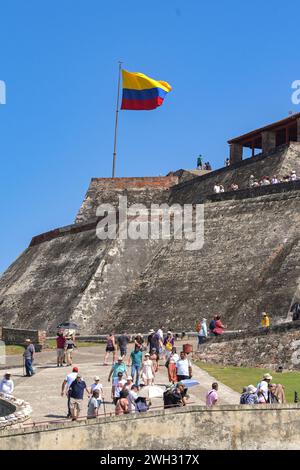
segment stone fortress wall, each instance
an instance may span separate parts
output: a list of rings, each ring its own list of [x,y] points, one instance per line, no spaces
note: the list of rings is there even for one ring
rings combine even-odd
[[[217,311],[230,328],[248,328],[259,323],[262,309],[271,311],[274,319],[279,321],[286,317],[291,301],[299,290],[300,269],[299,262],[300,186],[298,182],[214,195],[211,194],[214,183],[218,181],[225,185],[235,181],[242,187],[246,186],[251,173],[260,178],[263,174],[283,176],[294,168],[300,175],[300,143],[291,143],[266,154],[249,159],[179,184],[176,176],[149,178],[93,179],[74,224],[34,237],[30,245],[0,278],[0,322],[1,326],[41,329],[54,334],[57,324],[68,319],[76,320],[82,327],[82,333],[107,333],[113,326],[117,333],[125,329],[146,331],[160,323],[177,331],[193,330],[196,320],[202,315],[209,317]],[[205,218],[205,245],[200,251],[185,251],[185,242],[180,240],[161,241],[147,240],[99,240],[96,236],[96,206],[102,202],[117,203],[119,194],[127,195],[129,203],[173,202],[186,203],[204,202]]]

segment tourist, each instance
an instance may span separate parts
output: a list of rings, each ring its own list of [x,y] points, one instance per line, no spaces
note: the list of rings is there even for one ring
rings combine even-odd
[[[126,382],[123,388],[124,389],[128,390],[129,392],[132,388],[133,384],[133,380],[132,376],[127,376]]]
[[[265,373],[262,380],[260,383],[259,382],[256,388],[256,392],[258,396],[258,399],[260,404],[264,404],[267,403],[268,397],[268,385],[271,381],[272,380],[272,376],[268,373]]]
[[[68,398],[67,405],[68,409],[67,418],[70,418],[71,416],[70,399],[70,387],[73,382],[77,376],[78,372],[78,368],[77,367],[73,367],[72,372],[67,375],[64,380],[62,384],[61,395],[63,397],[65,393]]]
[[[164,353],[165,351],[163,341],[164,339],[162,325],[161,325],[157,331],[156,334],[158,337],[159,338],[158,343],[158,347],[159,357],[163,358],[164,357]]]
[[[119,372],[116,378],[113,379],[112,386],[112,390],[111,394],[113,402],[116,405],[118,398],[119,400],[121,389],[122,391],[126,383],[126,381],[123,377],[123,376],[122,372]]]
[[[176,364],[179,359],[179,357],[176,351],[176,347],[173,347],[172,350],[170,357],[169,357],[167,366],[168,368],[168,374],[169,382],[172,382],[173,384],[177,382],[177,375]]]
[[[62,331],[59,331],[57,334],[56,342],[57,348],[57,367],[63,367],[63,363],[65,354],[65,347],[66,339],[64,336]]]
[[[147,352],[145,355],[145,357],[142,366],[142,378],[145,386],[146,385],[152,385],[154,382],[154,376],[155,374],[152,360],[150,358],[150,354]]]
[[[276,175],[274,175],[271,180],[271,184],[278,184],[279,182],[279,181]]]
[[[231,166],[230,165],[230,159],[227,157],[225,161],[225,167]]]
[[[254,185],[255,179],[254,175],[250,175],[249,182],[249,186],[251,189]]]
[[[103,386],[100,382],[100,380],[99,376],[95,376],[94,378],[94,382],[90,387],[90,395],[91,393],[91,396],[96,389],[99,393],[98,398],[98,408],[104,400],[104,395]]]
[[[220,193],[224,193],[225,191],[224,186],[222,185],[220,185]]]
[[[256,387],[251,384],[247,387],[248,395],[247,393],[246,404],[250,405],[254,404],[258,404],[259,402],[258,396],[256,391]]]
[[[290,175],[290,181],[296,181],[298,179],[296,173],[296,172],[297,171],[293,170]]]
[[[216,321],[217,315],[215,315],[212,319],[209,324],[209,331],[212,335],[213,334],[213,330],[214,330],[216,325]]]
[[[262,180],[260,181],[260,185],[262,186],[266,186],[271,184],[271,183],[268,177],[267,176],[263,176]]]
[[[212,169],[210,162],[206,162],[206,164],[205,162],[206,170],[211,171]]]
[[[131,365],[131,375],[135,384],[135,385],[139,386],[139,377],[142,365],[142,359],[143,355],[142,351],[136,348],[136,349],[132,351],[130,355]],[[129,361],[129,365],[130,367],[130,363]]]
[[[262,315],[262,319],[261,324],[263,329],[265,333],[267,333],[269,332],[270,324],[270,319],[267,313],[265,312],[263,312]]]
[[[114,379],[117,377],[119,372],[120,372],[123,374],[127,375],[127,367],[123,360],[123,358],[124,357],[120,356],[117,362],[113,364],[108,377],[108,382],[110,382],[111,376],[113,380]]]
[[[224,329],[226,329],[226,326],[222,324],[220,317],[220,316],[217,315],[215,318],[215,328],[213,330],[213,334],[216,336],[220,335],[224,333]]]
[[[81,374],[78,373],[76,378],[75,379],[71,384],[69,389],[70,397],[70,405],[72,416],[72,421],[74,421],[78,419],[82,406],[84,391],[86,391],[89,398],[89,392],[86,385],[85,381],[82,378]]]
[[[185,379],[188,379],[192,377],[192,365],[190,359],[187,358],[187,354],[183,351],[181,351],[180,354],[180,358],[177,362],[176,365],[176,369],[177,381],[179,382]]]
[[[197,169],[201,170],[203,166],[202,155],[199,155],[197,159]]]
[[[286,401],[284,387],[282,384],[274,384],[275,389],[273,391],[274,394],[277,399],[278,403],[282,404],[286,403]]]
[[[241,404],[246,404],[246,402],[248,395],[248,387],[243,387],[243,389],[242,393],[240,397],[240,404],[243,405]]]
[[[298,302],[294,302],[290,310],[290,311],[292,314],[292,320],[295,321],[299,320],[300,318],[300,303]]]
[[[66,337],[65,346],[65,350],[66,362],[68,366],[71,366],[72,364],[72,357],[74,349],[75,348],[76,348],[74,335],[73,335]]]
[[[165,349],[166,359],[168,359],[174,346],[175,340],[175,339],[171,331],[169,331],[168,330],[167,335],[164,340],[163,343]]]
[[[278,404],[278,400],[275,394],[276,388],[276,384],[273,384],[269,383],[268,386],[268,392],[267,403],[270,404]]]
[[[159,352],[161,349],[163,344],[160,336],[157,332],[152,335],[150,343],[150,354],[151,352],[151,351],[155,350],[159,361]]]
[[[120,350],[120,356],[124,357],[123,358],[123,359],[126,357],[127,353],[127,346],[131,339],[126,333],[125,331],[124,333],[117,338],[118,345]]]
[[[206,398],[206,406],[207,406],[211,407],[216,405],[218,401],[218,392],[217,394],[218,388],[218,383],[214,382],[213,384],[212,382],[212,387],[210,391],[207,393]]]
[[[257,180],[256,179],[253,183],[252,187],[255,188],[259,187],[260,185],[259,181]]]
[[[98,389],[94,389],[92,393],[92,397],[89,400],[88,405],[87,419],[95,418],[98,416],[100,404],[99,403],[99,399],[100,393]]]
[[[114,333],[112,332],[107,336],[106,351],[104,359],[103,365],[108,365],[108,363],[107,361],[110,353],[114,354],[113,355],[113,359],[112,364],[116,363],[115,362],[116,354],[116,346]]]
[[[213,187],[214,193],[215,193],[217,194],[221,192],[221,188],[219,183],[217,183],[214,185],[214,189]]]
[[[140,333],[138,333],[134,340],[134,345],[135,349],[137,349],[141,351],[143,351],[144,343],[144,339],[142,334]]]
[[[6,372],[3,377],[3,378],[0,382],[0,394],[7,395],[12,395],[14,388],[14,384],[12,379],[11,378],[11,374],[12,373]]]
[[[115,411],[115,415],[121,415],[129,413],[128,404],[128,397],[129,393],[128,390],[121,390],[119,398],[116,403]]]
[[[132,385],[127,398],[128,400],[128,409],[129,413],[133,413],[136,412],[136,401],[138,397],[138,392],[139,388],[135,385]]]
[[[232,185],[231,183],[230,189],[233,191],[235,191],[239,189],[239,188],[238,184],[233,183]]]
[[[198,333],[198,344],[197,349],[199,350],[201,344],[202,344],[206,341],[208,334],[207,329],[206,318],[203,318],[201,322],[200,329]]]
[[[186,395],[187,390],[182,383],[179,382],[175,387],[170,388],[164,392],[163,398],[164,402],[164,408],[179,407],[185,406],[187,403],[188,398],[187,393]]]
[[[147,404],[147,399],[144,397],[137,396],[136,403],[135,402],[136,408],[136,412],[147,412],[149,409],[149,404]]]
[[[158,372],[159,368],[159,356],[156,350],[156,348],[153,348],[150,353],[150,358],[153,363],[154,371],[155,375]]]
[[[25,341],[26,345],[25,346],[25,350],[23,354],[23,356],[25,364],[26,376],[30,377],[35,374],[33,367],[33,363],[35,354],[35,348],[30,339],[26,339]]]
[[[150,329],[147,339],[147,344],[149,347],[149,352],[151,352],[152,348],[155,347],[152,343],[152,339],[155,334],[155,333],[154,329]]]

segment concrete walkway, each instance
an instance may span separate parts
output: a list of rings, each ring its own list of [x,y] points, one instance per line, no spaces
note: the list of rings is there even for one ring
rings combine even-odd
[[[71,371],[71,367],[56,368],[56,350],[50,350],[41,353],[37,353],[35,363],[36,374],[32,377],[23,377],[23,369],[18,365],[13,368],[11,358],[9,359],[10,369],[15,385],[15,396],[29,402],[33,409],[32,422],[54,421],[66,418],[67,410],[67,397],[61,397],[61,385],[66,375]],[[105,410],[106,414],[114,413],[114,407],[111,401],[111,385],[107,379],[111,366],[102,366],[105,346],[101,344],[98,346],[77,348],[73,356],[74,365],[78,366],[80,372],[89,387],[93,382],[93,376],[98,375],[103,386],[105,398]],[[205,396],[215,379],[206,372],[194,365],[193,370],[193,378],[199,381],[200,385],[189,390],[191,404],[205,405]],[[228,387],[219,383],[219,404],[238,404],[240,395]],[[168,385],[168,379],[167,370],[161,360],[161,365],[155,379],[155,385]],[[162,399],[153,399],[151,408],[162,407],[163,403]],[[82,416],[86,414],[88,397],[85,396],[83,407]],[[179,340],[176,344],[178,352],[183,347]],[[20,364],[20,357],[15,357],[16,364]],[[101,413],[105,411],[102,406]]]

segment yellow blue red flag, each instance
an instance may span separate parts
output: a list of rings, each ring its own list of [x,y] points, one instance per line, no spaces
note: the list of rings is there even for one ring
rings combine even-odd
[[[133,72],[129,72],[123,69],[122,72],[123,89],[121,109],[126,110],[151,110],[161,106],[167,93],[171,91],[172,87],[166,82],[153,79],[141,73]]]

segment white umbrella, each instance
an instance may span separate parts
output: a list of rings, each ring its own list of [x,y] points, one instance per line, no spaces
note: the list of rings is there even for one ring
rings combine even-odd
[[[153,385],[143,386],[142,388],[138,394],[138,396],[146,398],[162,398],[164,393],[165,389],[162,388],[158,386]]]

